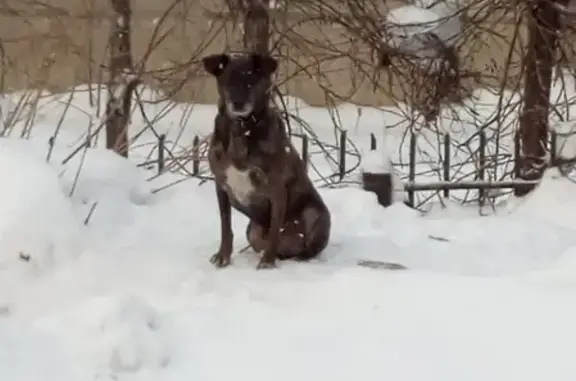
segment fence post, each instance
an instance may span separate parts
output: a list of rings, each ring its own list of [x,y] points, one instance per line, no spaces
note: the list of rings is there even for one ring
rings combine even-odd
[[[346,130],[342,130],[340,134],[339,165],[339,175],[340,181],[342,181],[344,177],[346,169],[346,148],[347,132]]]
[[[390,171],[388,172],[383,171],[381,172],[376,171],[370,172],[362,171],[362,186],[364,190],[375,193],[379,204],[385,207],[387,207],[391,205],[393,201],[393,196],[394,190],[392,178],[393,178],[393,168],[390,162]],[[370,134],[370,151],[376,151],[376,140],[374,134]],[[382,157],[381,160],[389,160],[388,158]],[[377,152],[373,152],[374,154],[378,154]]]
[[[199,153],[199,145],[200,147],[199,141],[199,137],[195,134],[193,141],[193,150],[192,154],[193,158],[193,168],[192,172],[193,176],[197,176],[199,173],[199,166],[200,162]]]
[[[550,138],[551,139],[550,144],[550,166],[553,167],[558,165],[558,161],[557,142],[557,135],[556,131],[551,131]]]
[[[308,143],[309,143],[307,134],[306,136],[305,134],[302,139],[302,158],[306,171],[308,168]]]
[[[415,179],[415,175],[416,157],[415,159],[416,151],[416,134],[411,130],[409,153],[409,173],[408,175],[409,181],[413,186]],[[408,205],[413,208],[415,205],[414,194],[414,190],[412,185],[408,190]]]
[[[444,136],[444,149],[443,172],[443,182],[450,182],[450,177],[451,157],[450,136],[447,132]],[[450,191],[448,187],[443,188],[443,194],[444,198],[448,198]]]
[[[158,137],[158,149],[157,153],[158,157],[158,174],[162,173],[165,167],[165,142],[166,136],[167,135],[163,134]]]
[[[391,206],[392,202],[393,187],[392,180],[392,173],[380,173],[362,172],[362,186],[364,190],[375,193],[379,204],[385,207]]]
[[[483,181],[485,180],[486,158],[486,135],[485,131],[481,131],[479,135],[480,142],[479,143],[480,148],[479,157],[479,169],[478,176],[479,180]],[[482,206],[485,204],[486,188],[482,187],[482,188],[478,189],[479,199],[479,205]]]
[[[521,142],[520,135],[519,131],[516,131],[514,137],[514,178],[517,179],[520,177],[520,148]]]

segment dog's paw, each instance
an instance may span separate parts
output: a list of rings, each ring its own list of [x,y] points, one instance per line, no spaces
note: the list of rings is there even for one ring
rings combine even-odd
[[[210,262],[214,265],[219,268],[223,268],[229,266],[231,263],[231,256],[219,252],[215,254],[210,258]]]
[[[256,268],[259,270],[264,269],[273,269],[277,268],[277,265],[275,260],[271,261],[267,259],[262,258],[259,262]]]

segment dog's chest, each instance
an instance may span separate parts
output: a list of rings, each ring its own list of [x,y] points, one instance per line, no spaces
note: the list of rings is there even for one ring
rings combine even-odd
[[[249,134],[233,135],[227,129],[220,133],[215,133],[210,146],[209,159],[210,165],[218,183],[225,189],[229,196],[244,207],[248,207],[262,197],[266,198],[268,188],[270,171],[275,151],[269,147],[273,143],[268,140],[265,135]]]
[[[226,188],[233,198],[243,205],[248,205],[252,196],[256,193],[256,189],[253,178],[253,170],[247,169],[240,169],[236,166],[230,163],[224,170],[224,180]]]

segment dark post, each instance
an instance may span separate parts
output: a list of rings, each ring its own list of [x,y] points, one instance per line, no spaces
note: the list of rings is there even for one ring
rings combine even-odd
[[[375,193],[379,204],[385,207],[391,206],[392,202],[393,194],[392,173],[378,173],[362,172],[362,179],[363,189],[367,191]]]
[[[345,174],[346,168],[346,148],[347,132],[346,130],[342,130],[340,134],[339,156],[339,176],[340,180],[342,180]]]
[[[163,134],[158,137],[158,174],[162,173],[165,167],[165,155],[164,157],[165,151],[165,140],[166,136],[167,135]]]
[[[304,135],[302,139],[302,159],[307,170],[308,166],[308,139],[307,135]]]
[[[519,180],[520,176],[520,143],[521,145],[520,133],[521,132],[517,131],[514,136],[514,178]]]
[[[193,140],[193,153],[192,151],[193,159],[193,169],[192,174],[196,177],[199,173],[199,168],[200,160],[199,149],[200,145],[199,141],[199,137],[196,135]]]
[[[444,149],[443,172],[443,182],[450,182],[450,172],[451,160],[450,156],[451,152],[450,148],[450,136],[447,132],[444,136]],[[450,191],[448,187],[443,188],[443,194],[444,198],[448,198]]]
[[[390,206],[393,202],[393,193],[394,191],[392,175],[393,168],[391,163],[389,163],[390,173],[382,172],[372,172],[362,171],[362,185],[364,190],[375,193],[379,204],[385,207]],[[372,154],[376,154],[376,139],[374,134],[370,134],[370,151]],[[382,157],[382,161],[386,158]]]
[[[550,166],[554,167],[558,165],[558,158],[557,139],[557,135],[556,131],[552,131],[550,135],[550,150],[549,148],[550,154]]]
[[[416,152],[416,134],[412,131],[410,136],[409,169],[409,182],[413,184],[415,180]],[[413,208],[415,205],[415,200],[413,187],[408,188],[408,205]]]
[[[486,158],[486,135],[484,131],[481,131],[479,135],[480,142],[479,143],[479,165],[478,176],[479,180],[483,181],[485,180]],[[486,192],[486,188],[483,187],[478,189],[479,195],[479,206],[483,206],[485,202]]]

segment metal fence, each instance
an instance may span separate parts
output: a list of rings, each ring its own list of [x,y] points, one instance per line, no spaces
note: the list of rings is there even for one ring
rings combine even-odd
[[[432,191],[434,195],[449,198],[452,191],[465,190],[477,190],[476,202],[484,206],[494,190],[516,190],[517,188],[537,185],[539,181],[518,180],[518,172],[520,164],[520,144],[516,135],[513,155],[508,159],[512,164],[512,169],[504,173],[497,179],[490,178],[487,172],[488,168],[493,165],[491,158],[487,153],[487,142],[486,133],[481,131],[477,134],[479,145],[474,166],[476,170],[471,175],[473,179],[465,180],[453,178],[454,164],[450,161],[452,141],[448,133],[444,134],[442,144],[443,151],[439,156],[441,171],[441,179],[437,181],[422,181],[416,170],[418,162],[416,153],[417,149],[418,133],[409,134],[409,155],[408,170],[402,187],[406,193],[406,204],[412,207],[418,207],[415,196],[418,192]],[[157,146],[157,157],[140,164],[143,167],[157,167],[157,175],[170,171],[184,173],[190,178],[196,178],[206,182],[214,180],[206,166],[207,139],[195,135],[192,147],[187,153],[176,155],[166,148],[166,135],[159,135]],[[333,173],[325,174],[324,179],[331,179],[322,185],[327,187],[354,184],[366,187],[365,180],[349,180],[349,175],[356,173],[363,173],[360,154],[355,150],[351,151],[347,143],[347,131],[340,131],[339,145],[332,147],[336,154],[337,169]],[[294,139],[299,140],[301,157],[306,165],[310,167],[310,137],[303,134],[292,134],[293,143],[297,143]],[[549,140],[550,166],[555,167],[561,165],[566,161],[558,157],[557,134],[552,132]],[[381,187],[369,190],[381,195],[383,200],[389,200],[393,191],[390,179],[385,179]],[[370,134],[370,150],[378,150],[378,142],[375,134]],[[346,163],[352,157],[359,162],[351,168]],[[374,175],[391,176],[387,173],[370,173]],[[398,172],[398,165],[393,166],[394,170]]]

